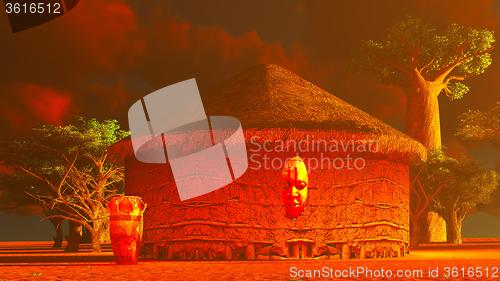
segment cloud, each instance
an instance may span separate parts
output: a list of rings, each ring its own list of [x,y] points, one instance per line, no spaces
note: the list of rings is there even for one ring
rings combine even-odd
[[[267,42],[254,30],[235,35],[228,33],[222,26],[200,26],[172,16],[168,13],[168,7],[163,3],[156,4],[152,12],[138,16],[136,9],[126,2],[117,0],[108,1],[86,0],[66,15],[44,25],[13,35],[7,30],[0,30],[6,37],[0,56],[6,70],[0,77],[0,87],[4,89],[0,94],[6,100],[0,117],[11,128],[30,126],[38,122],[61,123],[69,109],[77,105],[81,113],[95,117],[125,119],[127,110],[132,102],[157,88],[189,78],[196,77],[201,87],[207,89],[248,67],[258,63],[276,63],[299,73],[308,68],[308,61],[298,43],[285,47],[277,42]],[[26,85],[11,85],[13,81],[27,81]],[[50,102],[47,110],[43,104]],[[62,94],[59,89],[68,89]]]
[[[135,14],[130,7],[121,1],[108,1],[86,0],[79,3],[73,10],[59,18],[34,28],[18,33],[13,34],[6,28],[0,25],[0,31],[3,37],[0,56],[4,69],[0,80],[9,82],[17,80],[21,77],[28,81],[56,86],[73,86],[83,82],[86,77],[108,75],[122,71],[135,62],[145,51],[145,47]]]
[[[293,71],[300,72],[308,67],[306,58],[299,45],[294,45],[287,48],[276,42],[266,42],[254,29],[237,35],[230,34],[223,28],[219,26],[202,26],[194,25],[187,21],[178,19],[170,16],[163,6],[158,6],[153,18],[146,22],[144,31],[148,48],[148,55],[142,68],[145,80],[149,80],[155,85],[159,86],[163,83],[177,81],[193,77],[199,78],[200,82],[213,86],[214,81],[221,82],[230,75],[234,75],[239,71],[258,63],[272,63],[279,64]]]
[[[65,16],[58,28],[66,43],[70,43],[65,48],[72,48],[84,54],[84,57],[94,62],[107,69],[117,70],[121,67],[134,63],[134,60],[144,52],[146,47],[144,43],[141,39],[140,29],[138,25],[136,16],[133,10],[124,2],[115,0],[111,1],[87,0],[80,2],[76,8]]]
[[[72,111],[72,107],[71,94],[66,91],[42,85],[28,83],[24,84],[16,83],[7,86],[5,91],[11,94],[8,99],[4,100],[0,105],[0,119],[9,125],[11,129],[18,130],[26,130],[41,122],[50,124],[61,125]]]
[[[91,110],[95,113],[106,111],[116,112],[122,111],[126,111],[128,107],[131,103],[135,102],[134,94],[129,87],[125,81],[119,80],[121,81],[113,81],[113,83],[95,82],[88,86],[88,96],[94,104],[94,108]]]
[[[409,14],[423,17],[434,23],[447,24],[453,21],[474,26],[496,27],[497,16],[492,9],[492,1],[413,1],[405,2],[391,0],[382,5],[379,1],[349,2],[341,5],[327,1],[307,1],[288,4],[284,1],[262,6],[257,2],[249,4],[222,2],[201,5],[193,1],[181,5],[171,1],[140,3],[133,1],[112,0],[108,1],[86,0],[64,16],[41,26],[15,34],[0,25],[0,33],[5,36],[1,46],[0,59],[5,66],[0,79],[0,96],[16,106],[5,106],[8,110],[0,115],[3,121],[17,124],[10,128],[34,123],[17,118],[24,113],[31,120],[58,122],[58,118],[41,115],[39,107],[31,101],[9,98],[16,93],[9,85],[14,81],[25,81],[31,84],[54,89],[65,89],[73,107],[77,105],[82,114],[103,118],[116,118],[125,123],[127,109],[133,101],[161,87],[183,80],[195,77],[202,93],[248,67],[258,63],[275,63],[285,67],[373,115],[398,126],[404,119],[404,96],[402,91],[389,86],[382,86],[374,79],[350,72],[349,66],[353,53],[363,39],[380,38],[391,24]],[[443,108],[443,118],[456,119],[454,115],[446,117],[451,112],[464,111],[468,103],[459,108],[456,102],[453,108]],[[250,12],[242,20],[234,14],[243,10]],[[479,102],[488,97],[484,94],[471,102]],[[206,11],[202,12],[192,10],[193,5]],[[474,91],[482,88],[472,85]],[[22,110],[36,110],[27,113]]]
[[[5,135],[28,130],[32,126],[39,123],[62,124],[68,114],[75,112],[77,103],[83,114],[94,113],[95,101],[91,94],[96,90],[101,100],[105,100],[107,93],[95,89],[95,84],[104,81],[112,83],[145,52],[145,46],[140,37],[140,31],[135,14],[130,7],[121,1],[107,1],[88,0],[80,2],[76,8],[62,17],[43,25],[15,34],[0,25],[0,33],[3,37],[0,53],[3,69],[0,79],[0,84],[2,103],[0,107],[0,127],[9,129]],[[109,108],[104,108],[100,116],[111,118]]]

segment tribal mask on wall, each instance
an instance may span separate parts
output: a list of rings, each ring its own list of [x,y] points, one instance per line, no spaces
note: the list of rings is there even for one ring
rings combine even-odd
[[[295,219],[301,215],[307,203],[308,197],[308,175],[306,166],[302,158],[298,156],[296,156],[287,160],[282,171],[282,178],[285,182],[286,186],[282,193],[282,198],[286,211],[286,218]]]

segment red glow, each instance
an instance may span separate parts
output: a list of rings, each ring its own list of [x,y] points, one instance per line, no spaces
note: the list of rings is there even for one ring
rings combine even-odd
[[[26,84],[12,84],[7,87],[12,96],[0,105],[0,118],[6,121],[12,128],[17,129],[21,127],[28,128],[38,124],[40,121],[56,125],[61,125],[65,119],[70,113],[72,105],[72,101],[68,92],[53,88],[48,86],[28,83]]]

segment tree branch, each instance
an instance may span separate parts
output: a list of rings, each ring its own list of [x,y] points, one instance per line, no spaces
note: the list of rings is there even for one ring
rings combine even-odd
[[[374,61],[379,64],[387,67],[400,72],[407,75],[410,73],[409,69],[405,68],[403,65],[397,64],[383,60],[377,57],[374,57]]]
[[[50,181],[44,177],[20,165],[15,165],[14,168],[19,170],[32,177],[46,184],[51,190],[53,192],[56,194],[57,194],[57,187]]]
[[[428,202],[430,202],[431,198],[429,197],[427,193],[423,187],[423,185],[420,181],[420,180],[417,179],[418,183],[419,183],[418,186],[420,190],[420,191],[423,196],[427,205]]]
[[[65,183],[68,176],[73,168],[78,157],[78,154],[75,154],[73,161],[70,164],[65,172],[65,173],[62,178],[57,189],[58,195],[60,197],[62,197],[61,190],[61,189]]]
[[[463,52],[461,54],[457,55],[457,57],[454,62],[451,63],[444,67],[440,71],[440,72],[434,80],[435,82],[444,81],[447,76],[458,66],[464,62],[472,58],[491,52],[494,48],[493,46],[489,48],[479,52],[474,53],[470,55],[460,58],[462,56]]]
[[[435,57],[433,58],[419,70],[421,73],[425,73],[425,72],[427,69],[429,67],[435,62],[436,58]]]
[[[458,81],[462,81],[466,79],[467,77],[471,77],[469,76],[464,75],[462,76],[449,76],[444,82],[445,86],[446,85],[452,80]]]

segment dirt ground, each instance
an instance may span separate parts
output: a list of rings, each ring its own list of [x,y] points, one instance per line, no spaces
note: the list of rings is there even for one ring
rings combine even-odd
[[[354,260],[297,260],[273,261],[142,261],[137,265],[127,266],[115,264],[109,261],[95,262],[96,258],[100,257],[105,260],[112,259],[111,253],[105,252],[97,255],[83,251],[78,254],[81,261],[69,262],[61,262],[50,257],[56,257],[61,254],[53,254],[48,250],[44,253],[42,247],[32,247],[31,250],[25,249],[23,253],[26,257],[44,254],[40,260],[28,262],[2,263],[0,259],[0,280],[103,280],[107,281],[116,280],[305,280],[314,279],[347,280],[365,280],[369,279],[388,280],[438,280],[442,279],[485,280],[500,280],[500,248],[488,249],[478,249],[474,247],[462,248],[450,248],[424,249],[412,252],[409,256],[401,258]],[[9,250],[0,243],[0,258],[19,254],[11,249]]]

